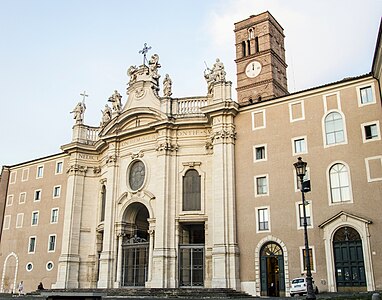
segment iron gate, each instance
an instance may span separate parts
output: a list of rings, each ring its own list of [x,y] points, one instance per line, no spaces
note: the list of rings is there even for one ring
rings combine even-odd
[[[204,245],[179,245],[179,287],[204,287]]]

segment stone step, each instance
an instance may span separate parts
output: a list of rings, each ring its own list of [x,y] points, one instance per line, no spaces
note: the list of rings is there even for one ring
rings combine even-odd
[[[94,295],[94,299],[101,297],[109,300],[125,298],[126,299],[142,299],[146,298],[155,299],[167,299],[171,298],[184,299],[232,299],[247,298],[245,299],[255,298],[248,294],[231,289],[217,288],[219,289],[209,288],[119,288],[117,289],[64,289],[44,290],[41,293],[37,291],[31,294],[38,295],[40,294],[45,297],[50,297],[52,300],[56,294],[56,298],[64,299],[64,298],[68,299],[72,296],[81,299],[78,297],[88,298]]]

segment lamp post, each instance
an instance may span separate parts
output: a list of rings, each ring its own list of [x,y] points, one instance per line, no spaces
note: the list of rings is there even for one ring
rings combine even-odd
[[[311,269],[309,245],[308,241],[307,222],[305,204],[305,197],[303,187],[303,179],[306,173],[306,169],[307,163],[303,161],[301,157],[299,157],[297,162],[294,165],[296,173],[300,180],[300,188],[302,196],[303,218],[304,235],[305,247],[305,256],[306,274],[307,290],[307,294],[306,299],[316,299],[316,297],[313,288]]]

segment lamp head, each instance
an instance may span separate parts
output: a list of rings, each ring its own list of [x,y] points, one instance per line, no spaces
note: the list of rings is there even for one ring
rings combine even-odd
[[[306,173],[306,169],[307,163],[303,161],[301,157],[298,157],[298,161],[295,163],[294,164],[294,168],[295,166],[296,173],[298,177],[302,178],[304,177]]]

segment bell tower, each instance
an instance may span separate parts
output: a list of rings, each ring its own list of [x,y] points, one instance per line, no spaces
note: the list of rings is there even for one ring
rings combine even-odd
[[[268,11],[257,15],[253,15],[246,19],[239,22],[235,23],[236,62],[237,70],[237,95],[239,103],[256,102],[281,96],[288,94],[287,85],[285,54],[283,28]]]

